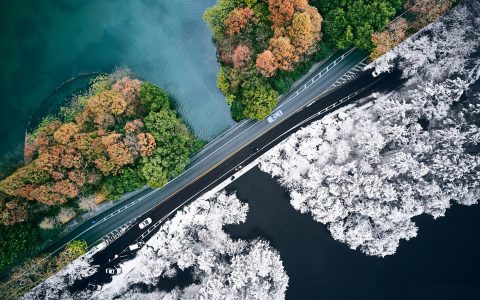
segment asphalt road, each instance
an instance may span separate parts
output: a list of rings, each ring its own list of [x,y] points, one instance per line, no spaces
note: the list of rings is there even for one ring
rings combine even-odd
[[[247,120],[238,124],[211,142],[196,156],[192,160],[183,173],[171,181],[161,189],[154,189],[148,188],[97,216],[85,222],[66,235],[62,237],[46,249],[47,253],[55,254],[64,248],[67,242],[77,239],[85,240],[91,247],[103,240],[113,239],[120,230],[143,214],[153,209],[189,184],[205,175],[237,150],[254,140],[275,126],[289,115],[306,105],[316,97],[325,93],[334,87],[339,86],[351,79],[356,77],[355,73],[360,73],[367,55],[359,50],[353,49],[344,53],[337,54],[328,60],[315,70],[306,75],[302,81],[290,92],[280,98],[278,109],[282,110],[284,114],[281,119],[271,124],[266,121]]]
[[[164,220],[172,215],[180,208],[194,200],[200,195],[228,178],[238,171],[238,166],[247,165],[301,127],[321,118],[328,113],[376,90],[380,83],[388,82],[398,77],[397,73],[382,75],[376,78],[372,77],[371,72],[363,72],[357,78],[334,90],[327,94],[313,97],[309,99],[311,104],[300,109],[282,119],[282,122],[276,122],[268,130],[246,145],[236,151],[210,171],[184,187],[144,215],[119,237],[93,256],[93,265],[98,265],[98,271],[90,277],[76,283],[69,288],[73,290],[84,289],[89,282],[103,284],[110,281],[111,277],[105,273],[105,268],[117,266],[121,261],[131,258],[134,254],[127,249],[129,245],[141,241],[147,241],[157,230]],[[142,230],[137,226],[139,222],[148,217],[153,220],[151,225]]]

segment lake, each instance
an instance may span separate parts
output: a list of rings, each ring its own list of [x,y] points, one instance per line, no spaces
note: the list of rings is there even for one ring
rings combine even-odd
[[[210,140],[233,124],[228,108],[223,96],[216,86],[216,75],[218,71],[215,49],[211,39],[211,33],[202,19],[203,11],[217,1],[213,0],[118,0],[114,1],[94,0],[18,0],[0,2],[0,88],[2,92],[0,115],[0,158],[21,158],[23,145],[24,133],[30,118],[46,99],[56,96],[55,91],[69,80],[85,73],[100,72],[110,72],[117,67],[127,67],[138,77],[161,86],[178,99],[178,108],[181,115],[200,138]]]
[[[455,205],[447,211],[446,216],[435,220],[428,216],[421,216],[414,219],[419,228],[417,237],[409,241],[402,241],[395,255],[382,258],[367,256],[357,250],[351,250],[346,245],[333,240],[325,225],[314,221],[311,215],[298,213],[289,203],[290,199],[288,193],[269,175],[254,168],[228,186],[227,191],[236,192],[239,199],[249,204],[249,212],[245,223],[238,225],[229,225],[224,228],[235,238],[252,239],[260,237],[270,241],[271,245],[278,250],[290,280],[286,298],[294,300],[307,299],[341,300],[428,299],[480,299],[480,240],[480,205],[475,205],[470,207]]]

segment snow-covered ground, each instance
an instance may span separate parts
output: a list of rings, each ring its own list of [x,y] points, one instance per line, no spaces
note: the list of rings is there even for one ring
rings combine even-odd
[[[402,87],[388,94],[375,94],[362,101],[363,105],[352,105],[335,112],[299,131],[278,145],[260,159],[260,169],[278,178],[280,183],[290,191],[292,206],[303,213],[310,213],[316,221],[327,225],[334,239],[346,243],[353,249],[359,249],[369,255],[383,256],[394,254],[402,239],[409,240],[417,235],[417,228],[412,218],[421,214],[429,214],[435,218],[443,216],[452,203],[467,205],[477,204],[480,192],[480,157],[479,153],[480,87],[480,2],[468,1],[449,13],[438,22],[429,26],[374,63],[378,73],[396,68],[401,70],[406,82]]]
[[[91,297],[101,299],[278,299],[284,299],[288,281],[288,277],[284,269],[278,252],[265,241],[259,240],[251,241],[235,240],[222,230],[224,225],[245,222],[249,206],[239,201],[235,195],[228,195],[223,192],[212,194],[206,194],[181,210],[170,220],[161,226],[159,231],[140,249],[135,258],[120,265],[123,274],[112,277],[112,282],[104,286],[101,292],[93,294],[87,291],[72,296],[65,287],[74,279],[76,271],[82,270],[81,275],[86,273],[84,269],[88,269],[88,255],[83,259],[76,262],[32,291],[26,298],[59,299],[90,299]],[[168,292],[156,289],[156,285],[163,280],[175,277],[178,271],[189,270],[193,276],[193,282],[184,287],[178,287]]]

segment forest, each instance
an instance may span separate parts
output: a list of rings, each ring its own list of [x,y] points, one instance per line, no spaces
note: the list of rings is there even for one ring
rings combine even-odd
[[[242,202],[234,195],[221,191],[212,195],[206,193],[182,209],[171,219],[162,224],[159,230],[138,253],[134,259],[119,264],[124,273],[129,273],[124,277],[114,277],[112,282],[105,284],[97,298],[102,299],[192,299],[197,297],[201,299],[284,299],[289,280],[278,252],[266,241],[261,239],[251,240],[234,239],[224,231],[223,227],[228,224],[238,224],[247,221],[248,204]],[[35,299],[47,294],[56,299],[91,299],[93,291],[83,290],[71,294],[67,285],[75,279],[87,276],[94,267],[87,264],[94,251],[90,251],[87,255],[69,266],[34,289],[26,297]],[[160,281],[174,278],[184,272],[191,273],[193,281],[177,286],[169,291],[162,290],[159,286]]]
[[[376,59],[397,45],[407,37],[438,18],[459,1],[455,0],[345,0],[338,1],[320,0],[219,0],[217,4],[205,11],[204,19],[211,29],[217,50],[217,59],[220,65],[217,83],[231,109],[232,117],[237,121],[245,118],[263,120],[277,105],[279,95],[289,91],[294,82],[306,74],[313,64],[326,58],[335,51],[357,47],[369,53],[372,60]]]
[[[196,138],[174,110],[174,101],[163,89],[150,83],[141,81],[121,72],[106,76],[102,75],[93,80],[90,89],[83,94],[74,96],[66,106],[62,107],[57,115],[45,117],[34,131],[27,135],[25,150],[25,164],[4,177],[0,182],[1,223],[0,228],[0,272],[19,259],[33,255],[43,246],[50,236],[58,234],[62,227],[80,213],[92,210],[105,200],[117,200],[124,193],[138,189],[146,185],[158,189],[183,171],[191,156],[203,146],[203,142]]]
[[[356,103],[342,108],[303,128],[272,149],[261,158],[260,168],[273,176],[290,192],[292,206],[300,212],[310,214],[314,220],[326,225],[333,238],[367,254],[382,257],[395,254],[402,241],[416,237],[419,230],[415,222],[417,216],[424,214],[437,218],[444,216],[453,204],[473,205],[478,203],[480,187],[480,157],[479,152],[480,130],[478,121],[480,117],[480,64],[478,60],[479,33],[477,29],[480,25],[479,4],[474,3],[457,7],[446,15],[440,21],[430,25],[372,64],[378,73],[396,69],[402,73],[401,85],[392,90],[372,94]]]

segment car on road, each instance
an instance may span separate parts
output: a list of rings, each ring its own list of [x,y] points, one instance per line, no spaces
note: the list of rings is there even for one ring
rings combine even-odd
[[[146,227],[152,223],[152,219],[150,218],[146,218],[146,219],[142,221],[139,225],[139,228],[142,229],[146,228]]]
[[[94,291],[100,291],[102,288],[102,286],[98,284],[93,283],[89,283],[87,287],[89,290]]]
[[[105,270],[107,274],[111,275],[115,275],[120,274],[122,273],[122,269],[120,268],[106,268],[106,270]]]
[[[269,116],[267,117],[267,121],[268,123],[272,123],[283,115],[283,114],[282,110],[278,110],[274,112]]]
[[[131,245],[127,248],[131,251],[134,251],[139,249],[142,245],[142,243],[136,243]]]

